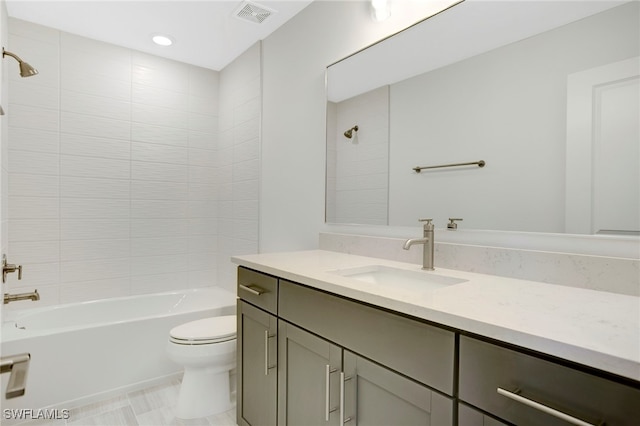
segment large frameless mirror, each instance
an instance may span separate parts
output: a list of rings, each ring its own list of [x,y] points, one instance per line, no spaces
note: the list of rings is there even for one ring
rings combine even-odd
[[[638,235],[640,231],[640,116],[639,97],[640,11],[638,2],[586,1],[466,1],[331,66],[327,69],[328,93],[327,128],[327,222],[404,226],[415,226],[418,217],[433,217],[436,227],[444,227],[450,218],[463,218],[460,228],[557,233]]]

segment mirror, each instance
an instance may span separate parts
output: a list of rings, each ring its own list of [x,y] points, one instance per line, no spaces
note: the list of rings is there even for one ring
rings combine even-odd
[[[418,217],[432,217],[437,228],[444,228],[451,218],[462,218],[458,228],[554,233],[640,235],[640,114],[639,99],[640,11],[638,2],[586,1],[466,1],[327,68],[327,222],[404,226],[416,226]],[[416,172],[414,168],[482,161],[487,164],[432,168]]]

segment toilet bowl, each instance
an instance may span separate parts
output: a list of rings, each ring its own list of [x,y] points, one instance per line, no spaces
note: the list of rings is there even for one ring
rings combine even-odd
[[[169,358],[184,367],[184,374],[180,390],[175,414],[177,418],[188,419],[204,417],[226,411],[232,408],[230,393],[230,384],[229,373],[236,365],[236,315],[229,315],[202,319],[186,323],[170,330],[167,351]]]

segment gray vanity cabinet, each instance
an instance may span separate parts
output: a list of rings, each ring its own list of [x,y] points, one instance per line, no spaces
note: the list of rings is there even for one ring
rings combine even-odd
[[[277,318],[239,299],[237,313],[238,322],[237,335],[238,342],[237,357],[238,374],[237,397],[237,419],[239,426],[275,426],[277,410],[277,385],[276,358]]]
[[[384,367],[372,362],[361,356],[345,350],[344,355],[344,415],[345,421],[351,420],[351,424],[362,426],[385,425],[403,426],[430,425],[453,425],[453,412],[451,399],[431,390],[427,387]]]
[[[278,424],[291,426],[340,425],[341,416],[346,423],[363,426],[372,425],[452,425],[452,409],[451,400],[397,373],[286,322],[279,321],[279,383]]]
[[[340,424],[340,416],[349,424],[364,426],[369,425],[453,425],[454,399],[434,389],[452,392],[454,379],[455,335],[451,332],[284,280],[279,281],[279,370],[279,425]],[[329,422],[325,421],[327,409],[330,413]],[[341,353],[342,363],[338,361]]]
[[[239,426],[275,426],[277,419],[277,336],[277,278],[243,268],[238,268],[238,294],[240,298],[237,303],[237,421]]]
[[[499,421],[487,415],[464,404],[460,403],[458,405],[458,426],[507,426],[507,424]]]
[[[280,367],[278,373],[279,387],[278,424],[282,426],[287,425],[293,426],[302,425],[308,426],[323,425],[339,425],[339,414],[337,408],[340,404],[339,397],[339,379],[342,368],[342,348],[288,323],[280,320],[278,335],[278,363]]]
[[[485,412],[519,426],[534,425],[549,425],[588,424],[614,426],[637,426],[640,419],[640,389],[532,355],[466,336],[460,336],[459,370],[460,382],[459,399]]]

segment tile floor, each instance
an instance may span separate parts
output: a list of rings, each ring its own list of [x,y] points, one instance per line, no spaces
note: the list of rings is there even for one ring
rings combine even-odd
[[[65,420],[45,421],[36,420],[19,424],[23,426],[236,426],[235,407],[229,411],[219,414],[204,418],[188,420],[176,419],[172,412],[177,400],[180,381],[177,379],[170,382],[117,396],[106,400],[69,410],[69,419]]]

